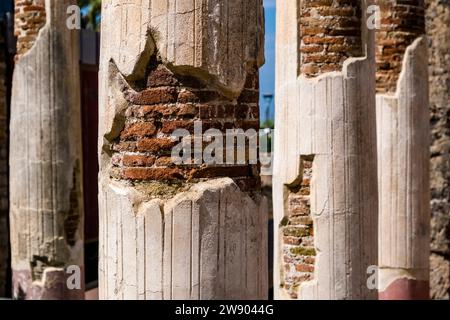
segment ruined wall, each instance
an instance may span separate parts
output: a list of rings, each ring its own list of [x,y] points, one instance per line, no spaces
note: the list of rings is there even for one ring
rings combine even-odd
[[[18,37],[18,52],[13,78],[10,131],[10,197],[11,249],[13,277],[13,297],[17,299],[80,299],[84,298],[83,261],[83,230],[81,128],[79,90],[78,55],[78,34],[68,29],[66,23],[68,6],[76,3],[72,0],[50,0],[40,1],[16,0],[15,32]],[[66,282],[67,277],[66,268],[73,264],[81,269],[81,287],[70,290]]]
[[[430,96],[431,128],[431,137],[432,141],[431,150],[431,210],[432,214],[431,223],[431,247],[432,253],[430,258],[431,270],[430,280],[431,292],[431,297],[437,299],[450,299],[450,293],[450,175],[450,133],[449,129],[450,125],[450,0],[428,0],[426,13],[429,50]]]
[[[3,297],[7,291],[6,284],[6,272],[8,264],[8,260],[9,250],[8,245],[9,241],[8,222],[8,208],[9,204],[8,193],[8,127],[6,80],[6,45],[5,40],[3,37],[3,32],[0,31],[0,297]]]

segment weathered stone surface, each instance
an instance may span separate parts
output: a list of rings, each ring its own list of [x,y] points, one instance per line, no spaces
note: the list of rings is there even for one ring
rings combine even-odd
[[[0,32],[0,297],[4,297],[7,290],[6,286],[7,280],[7,273],[9,249],[8,212],[9,199],[8,196],[8,132],[7,98],[6,83],[6,59],[5,54],[6,50],[3,36]]]
[[[253,199],[241,191],[231,179],[225,178],[195,184],[189,191],[181,192],[169,199],[158,198],[150,199],[148,195],[122,182],[109,182],[101,192],[100,199],[101,216],[100,225],[100,297],[104,299],[147,299],[151,300],[168,299],[261,299],[267,297],[267,204],[259,197]]]
[[[243,1],[239,0],[213,0],[177,1],[173,0],[163,1],[159,0],[149,1],[132,0],[125,3],[117,0],[105,1],[103,9],[111,13],[102,17],[102,24],[119,23],[116,18],[124,9],[128,13],[122,22],[124,24],[136,22],[136,29],[126,29],[119,27],[122,31],[110,37],[108,41],[114,49],[107,53],[116,63],[120,71],[125,77],[135,79],[143,77],[147,64],[153,52],[157,50],[165,65],[169,65],[180,73],[185,74],[199,75],[206,78],[228,95],[237,96],[241,92],[245,82],[249,66],[260,65],[264,62],[263,45],[263,35],[264,23],[260,0]]]
[[[450,261],[441,255],[436,254],[432,253],[430,259],[430,281],[431,297],[434,299],[449,299],[449,292],[448,288],[450,287]]]
[[[424,0],[411,0],[407,1],[389,0],[376,0],[375,4],[379,6],[381,10],[380,15],[380,28],[376,30],[377,92],[382,93],[388,92],[395,93],[398,81],[404,61],[404,55],[408,47],[418,38],[424,35],[425,31]]]
[[[46,24],[46,15],[47,17],[45,0],[15,0],[15,11],[14,15],[15,21],[15,27],[14,34],[17,38],[17,54],[16,59],[18,59],[32,48],[38,36],[40,29]]]
[[[210,129],[251,129],[258,130],[259,123],[258,104],[258,69],[263,61],[262,49],[263,29],[261,0],[243,1],[212,0],[178,1],[173,0],[129,1],[104,0],[102,15],[102,53],[100,71],[100,130],[99,141],[100,163],[100,263],[99,294],[102,299],[259,299],[267,297],[267,203],[260,195],[259,165],[250,163],[246,153],[244,163],[200,165],[193,160],[176,165],[171,158],[171,149],[178,143],[171,137],[176,129],[184,129],[192,140],[195,130],[194,121],[202,121],[201,134]],[[205,145],[200,141],[200,151],[205,150]]]
[[[429,62],[431,129],[431,210],[431,249],[433,253],[431,257],[431,277],[430,281],[431,289],[431,297],[435,299],[450,299],[450,277],[449,269],[450,261],[449,257],[450,251],[450,135],[450,123],[450,0],[426,0],[426,18],[429,49]]]
[[[65,268],[71,265],[76,265],[83,269],[83,206],[82,195],[81,130],[78,63],[78,35],[76,31],[71,31],[66,27],[67,7],[77,2],[69,0],[20,1],[16,1],[18,11],[29,5],[28,9],[42,11],[45,4],[45,15],[40,13],[38,17],[45,16],[45,24],[40,22],[33,37],[19,41],[20,48],[28,48],[18,54],[13,79],[12,104],[11,108],[10,173],[10,199],[11,241],[13,280],[13,294],[16,299],[83,299],[83,287],[79,290],[67,290]],[[29,14],[16,16],[16,33],[26,32],[28,26],[35,17]]]
[[[381,299],[422,299],[429,297],[429,223],[430,219],[429,164],[429,147],[427,43],[424,34],[424,11],[423,0],[406,2],[393,0],[376,2],[381,6],[382,27],[377,32],[377,124],[379,200],[379,287]]]
[[[274,281],[275,297],[279,299],[376,299],[377,291],[366,288],[367,268],[371,265],[377,265],[377,208],[375,95],[375,79],[373,41],[373,32],[366,30],[364,22],[357,27],[359,21],[365,21],[366,3],[359,1],[281,1],[277,2],[277,40],[275,154],[273,179],[275,240]],[[334,16],[340,28],[346,24],[340,17],[350,14],[348,34],[331,34],[334,29],[324,24],[331,36],[311,44],[304,34],[307,30],[306,25],[312,23],[320,27],[323,16]],[[318,70],[307,70],[302,57],[310,56],[298,50],[314,50],[316,45],[324,45],[325,58],[334,57],[329,62],[321,59],[313,62]],[[300,15],[300,24],[297,18],[300,3],[313,7],[312,13],[322,9],[322,14],[307,16]],[[334,54],[331,47],[342,42],[350,46],[345,54]],[[297,224],[287,238],[282,239],[285,225]],[[312,218],[312,227],[302,226],[304,222],[300,217]],[[306,243],[306,247],[298,246],[297,242]],[[304,169],[311,165],[311,173]]]

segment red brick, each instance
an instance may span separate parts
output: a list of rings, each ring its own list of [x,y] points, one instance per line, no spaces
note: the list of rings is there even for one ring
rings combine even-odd
[[[168,87],[161,87],[159,88],[154,88],[146,89],[142,91],[138,92],[128,93],[127,97],[130,102],[134,104],[147,105],[169,103],[176,103],[178,94],[176,88]]]
[[[314,272],[314,266],[306,264],[298,264],[294,266],[298,272]]]
[[[196,103],[200,101],[200,100],[194,92],[186,90],[182,90],[178,95],[178,102],[181,103],[185,104],[188,103]]]
[[[161,151],[168,151],[172,149],[177,143],[167,138],[146,138],[138,140],[137,145],[137,150],[141,152],[151,152],[155,153]]]
[[[155,162],[155,158],[154,156],[136,155],[124,155],[122,159],[122,162],[124,166],[144,166],[148,167],[153,165]]]
[[[142,137],[148,137],[154,135],[156,132],[156,128],[154,124],[150,122],[138,122],[136,123],[128,124],[121,134],[121,138],[124,139]]]
[[[361,25],[361,10],[359,1],[346,1],[306,0],[301,2],[300,15],[299,21],[301,33],[301,43],[300,47],[301,57],[301,73],[308,77],[314,77],[326,72],[341,71],[343,63],[347,58],[354,56],[362,56]]]
[[[171,157],[160,157],[156,160],[155,164],[156,166],[161,167],[169,167],[174,166],[174,165],[173,161]]]
[[[148,78],[147,85],[150,87],[173,86],[175,86],[179,84],[179,83],[174,74],[168,69],[163,65],[158,65],[157,68],[153,70],[149,73]]]
[[[382,93],[389,92],[393,93],[396,89],[398,79],[401,72],[403,57],[407,47],[417,38],[425,33],[424,12],[424,1],[418,0],[402,1],[400,6],[400,2],[395,0],[377,0],[376,4],[380,5],[381,11],[381,28],[376,30],[376,34],[377,86],[377,91]]]
[[[283,239],[284,244],[291,245],[300,245],[302,241],[301,238],[297,237],[288,236],[284,236]]]
[[[191,131],[189,132],[193,132],[194,128],[194,122],[190,120],[176,120],[172,121],[167,121],[162,123],[161,133],[172,134],[175,130],[180,129],[185,129]]]

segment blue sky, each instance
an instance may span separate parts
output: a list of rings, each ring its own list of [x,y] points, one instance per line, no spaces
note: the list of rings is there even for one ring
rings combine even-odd
[[[265,54],[266,62],[260,71],[260,84],[261,98],[260,102],[261,114],[261,120],[266,121],[266,104],[263,98],[263,94],[274,94],[275,86],[275,31],[276,13],[275,4],[276,0],[264,0],[265,14]],[[273,119],[274,113],[274,105],[272,101],[270,108],[270,118]]]

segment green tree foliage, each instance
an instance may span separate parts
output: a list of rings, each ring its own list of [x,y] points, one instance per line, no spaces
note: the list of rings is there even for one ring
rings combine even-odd
[[[94,30],[98,30],[100,22],[101,6],[101,0],[78,0],[78,4],[86,14],[83,18],[83,27],[88,28],[90,28]]]
[[[263,129],[267,128],[272,129],[274,129],[274,121],[271,119],[269,119],[265,121],[261,124],[260,128]]]

